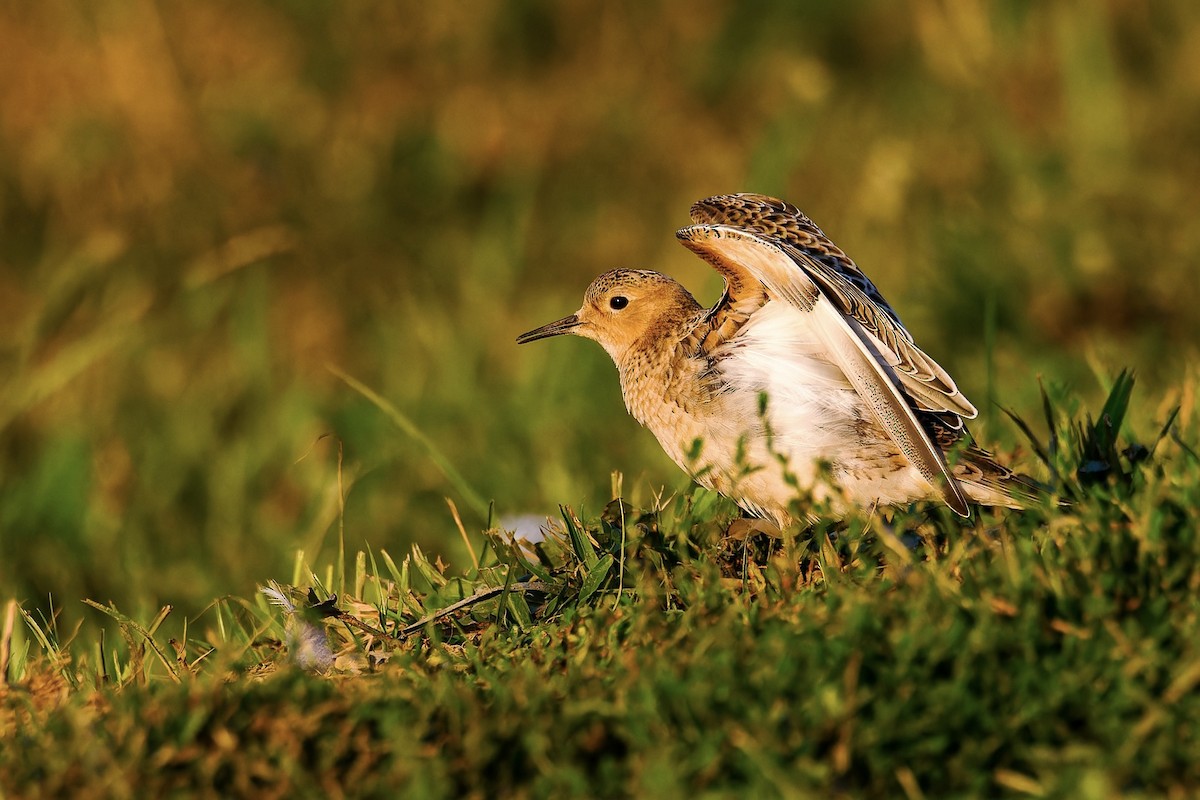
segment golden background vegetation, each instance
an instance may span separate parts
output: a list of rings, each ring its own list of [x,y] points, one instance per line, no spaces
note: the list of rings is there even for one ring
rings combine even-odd
[[[985,413],[975,430],[1004,453],[1019,445],[994,403],[1035,416],[1039,376],[1091,398],[1101,391],[1093,375],[1135,367],[1143,420],[1194,387],[1200,235],[1200,8],[1188,0],[1031,3],[920,0],[851,3],[483,2],[463,3],[130,3],[9,3],[0,9],[0,595],[75,609],[83,596],[129,604],[177,603],[187,610],[290,572],[297,547],[312,560],[337,541],[340,445],[347,545],[398,548],[411,541],[453,557],[459,540],[443,497],[456,497],[471,528],[485,524],[419,444],[328,369],[333,366],[373,387],[421,431],[500,514],[552,512],[558,502],[596,508],[608,499],[610,470],[623,470],[629,495],[642,504],[688,483],[624,413],[613,368],[599,347],[563,340],[517,349],[514,335],[574,310],[591,277],[614,266],[654,267],[677,276],[706,303],[718,295],[719,279],[673,240],[692,200],[719,192],[775,193],[803,207],[875,280],[925,348],[951,370]]]

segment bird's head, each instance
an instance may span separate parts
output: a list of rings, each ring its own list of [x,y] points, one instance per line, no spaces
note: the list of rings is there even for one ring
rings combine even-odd
[[[522,334],[516,340],[521,344],[552,336],[569,333],[596,340],[619,365],[631,347],[644,338],[699,309],[699,305],[689,292],[673,279],[660,273],[644,270],[618,269],[603,274],[594,280],[585,293],[583,305],[574,314]]]

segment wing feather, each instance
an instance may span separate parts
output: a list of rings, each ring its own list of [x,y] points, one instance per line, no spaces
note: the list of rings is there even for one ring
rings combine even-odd
[[[718,195],[699,201],[691,208],[691,217],[697,223],[729,226],[753,232],[774,242],[790,256],[841,312],[851,317],[875,340],[875,346],[921,410],[940,414],[949,413],[970,419],[977,416],[977,409],[958,389],[950,375],[916,345],[896,313],[857,265],[796,207],[783,201],[757,194]]]
[[[683,229],[676,234],[686,246],[714,266],[726,279],[728,285],[743,287],[757,285],[764,287],[768,296],[790,304],[802,312],[813,315],[814,326],[833,360],[844,373],[882,427],[896,443],[903,454],[954,511],[965,516],[968,512],[965,497],[936,445],[920,422],[878,345],[879,339],[870,333],[856,316],[848,315],[832,301],[818,282],[777,242],[751,231],[731,226],[702,224]]]

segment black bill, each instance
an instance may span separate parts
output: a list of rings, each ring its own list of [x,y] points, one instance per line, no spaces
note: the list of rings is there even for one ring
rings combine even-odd
[[[517,336],[516,343],[522,344],[549,337],[568,333],[581,324],[577,315],[573,314]]]

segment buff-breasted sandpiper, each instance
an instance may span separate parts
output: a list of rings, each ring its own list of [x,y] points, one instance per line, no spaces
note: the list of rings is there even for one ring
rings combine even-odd
[[[1034,483],[1002,466],[972,442],[963,423],[978,413],[948,373],[920,349],[871,281],[807,216],[786,202],[753,193],[711,197],[691,207],[693,225],[676,232],[679,240],[724,276],[725,292],[713,307],[705,309],[675,279],[649,270],[617,269],[599,276],[588,288],[578,312],[519,336],[518,344],[570,332],[599,342],[616,363],[628,412],[655,435],[667,454],[699,483],[728,496],[751,513],[785,526],[792,518],[791,507],[801,493],[829,502],[835,513],[850,504],[866,508],[936,499],[965,516],[970,503],[1019,507],[1034,491]]]

